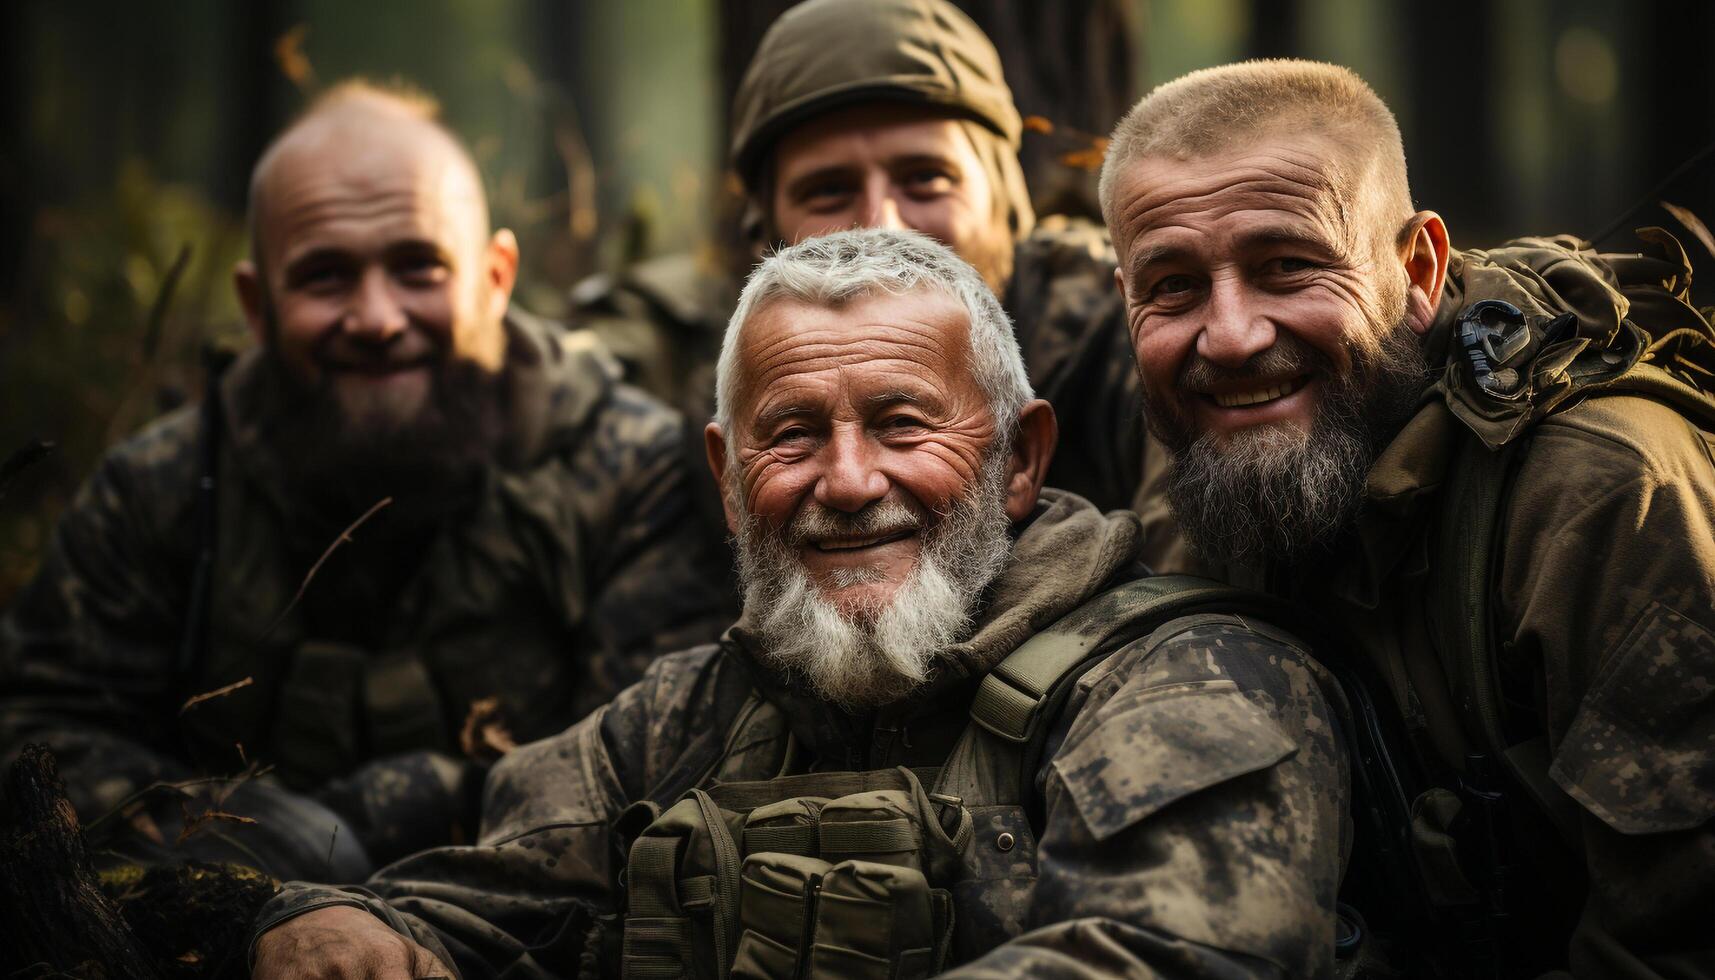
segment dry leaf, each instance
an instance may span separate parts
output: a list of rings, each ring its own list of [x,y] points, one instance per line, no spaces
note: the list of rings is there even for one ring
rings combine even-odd
[[[1715,257],[1715,238],[1703,221],[1687,209],[1664,200],[1659,203],[1695,236],[1711,255]]]
[[[302,48],[309,31],[309,24],[300,23],[285,32],[276,39],[274,46],[274,55],[281,72],[302,91],[314,85],[315,74],[312,64]]]
[[[462,728],[460,738],[461,747],[467,757],[482,763],[492,763],[518,746],[502,716],[498,697],[487,697],[473,700]]]
[[[1022,123],[1025,130],[1043,134],[1052,134],[1055,128],[1053,123],[1045,117],[1038,115],[1029,115],[1024,117]]]

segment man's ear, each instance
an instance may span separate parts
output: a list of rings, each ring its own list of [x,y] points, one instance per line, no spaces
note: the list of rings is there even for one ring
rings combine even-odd
[[[267,292],[261,278],[262,274],[253,261],[246,259],[236,263],[233,274],[235,288],[246,323],[254,341],[259,345],[267,343],[267,318],[266,314]]]
[[[516,283],[519,263],[519,249],[515,234],[509,229],[502,228],[495,231],[485,247],[485,273],[490,289],[488,314],[496,319],[504,315],[510,302],[510,297]]]
[[[1015,523],[1026,519],[1034,509],[1057,443],[1057,422],[1053,408],[1043,399],[1033,399],[1021,410],[1009,463],[1006,502],[1006,514]]]
[[[711,421],[704,429],[706,457],[720,494],[727,526],[730,533],[736,535],[739,519],[737,503],[729,492],[726,477],[729,460],[725,435],[719,424]]]
[[[1419,335],[1425,334],[1434,322],[1445,282],[1450,248],[1448,233],[1443,219],[1433,211],[1421,211],[1410,219],[1400,237],[1400,257],[1408,279],[1406,316],[1411,328]]]

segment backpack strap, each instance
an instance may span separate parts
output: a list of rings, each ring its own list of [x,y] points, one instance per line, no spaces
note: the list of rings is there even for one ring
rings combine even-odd
[[[1174,619],[1202,612],[1250,611],[1276,602],[1268,597],[1198,577],[1186,575],[1160,575],[1136,579],[1097,595],[1021,645],[983,678],[971,708],[972,721],[997,739],[1021,745],[1046,734],[1073,681],[1107,655]]]
[[[936,793],[967,798],[978,794],[988,803],[1024,805],[1040,823],[1035,778],[1056,723],[1079,678],[1125,646],[1180,618],[1205,613],[1254,613],[1282,623],[1297,620],[1289,605],[1273,597],[1194,576],[1162,575],[1137,578],[1098,594],[1019,646],[983,678],[970,710],[972,721],[950,755],[936,783]]]

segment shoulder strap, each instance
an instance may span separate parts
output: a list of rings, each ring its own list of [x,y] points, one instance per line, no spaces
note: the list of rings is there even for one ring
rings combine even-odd
[[[1515,742],[1508,731],[1500,677],[1493,603],[1504,519],[1502,511],[1515,462],[1528,438],[1491,451],[1474,437],[1467,437],[1448,478],[1435,546],[1440,566],[1452,572],[1438,577],[1437,621],[1444,661],[1468,729],[1496,771],[1505,772],[1574,853],[1582,853],[1577,811],[1549,779],[1546,739],[1538,736]],[[1480,779],[1481,772],[1469,771],[1466,779]],[[1492,793],[1493,787],[1475,787]]]
[[[1175,619],[1198,613],[1272,610],[1281,603],[1271,597],[1190,575],[1157,575],[1134,580],[1097,595],[1021,645],[983,678],[970,712],[974,723],[1009,744],[1025,744],[1049,728],[1070,684],[1106,655]]]
[[[1023,805],[1039,818],[1033,805],[1035,777],[1054,726],[1078,679],[1122,647],[1177,619],[1203,613],[1255,613],[1280,623],[1297,620],[1286,603],[1270,596],[1186,574],[1141,577],[1100,593],[1025,642],[984,677],[970,709],[972,721],[944,765],[936,785],[937,792],[969,799],[976,794],[986,803]]]

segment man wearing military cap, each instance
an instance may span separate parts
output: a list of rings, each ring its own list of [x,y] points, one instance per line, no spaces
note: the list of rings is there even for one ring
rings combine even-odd
[[[1141,411],[1124,325],[1123,304],[1111,289],[1114,261],[1106,233],[1097,226],[1056,216],[1038,224],[1017,156],[1023,125],[993,44],[968,17],[945,0],[810,0],[788,10],[767,30],[741,82],[731,112],[730,161],[744,185],[756,250],[852,227],[914,228],[940,240],[979,269],[1013,319],[1033,385],[1057,408],[1063,437],[1049,482],[1082,495],[1104,508],[1132,507],[1145,519],[1147,561],[1159,570],[1183,568],[1186,559],[1155,485],[1162,452],[1135,422]],[[618,356],[635,382],[679,407],[691,421],[707,419],[713,406],[712,357],[736,291],[729,275],[680,256],[641,264],[616,282],[587,283],[577,295],[580,319]]]

